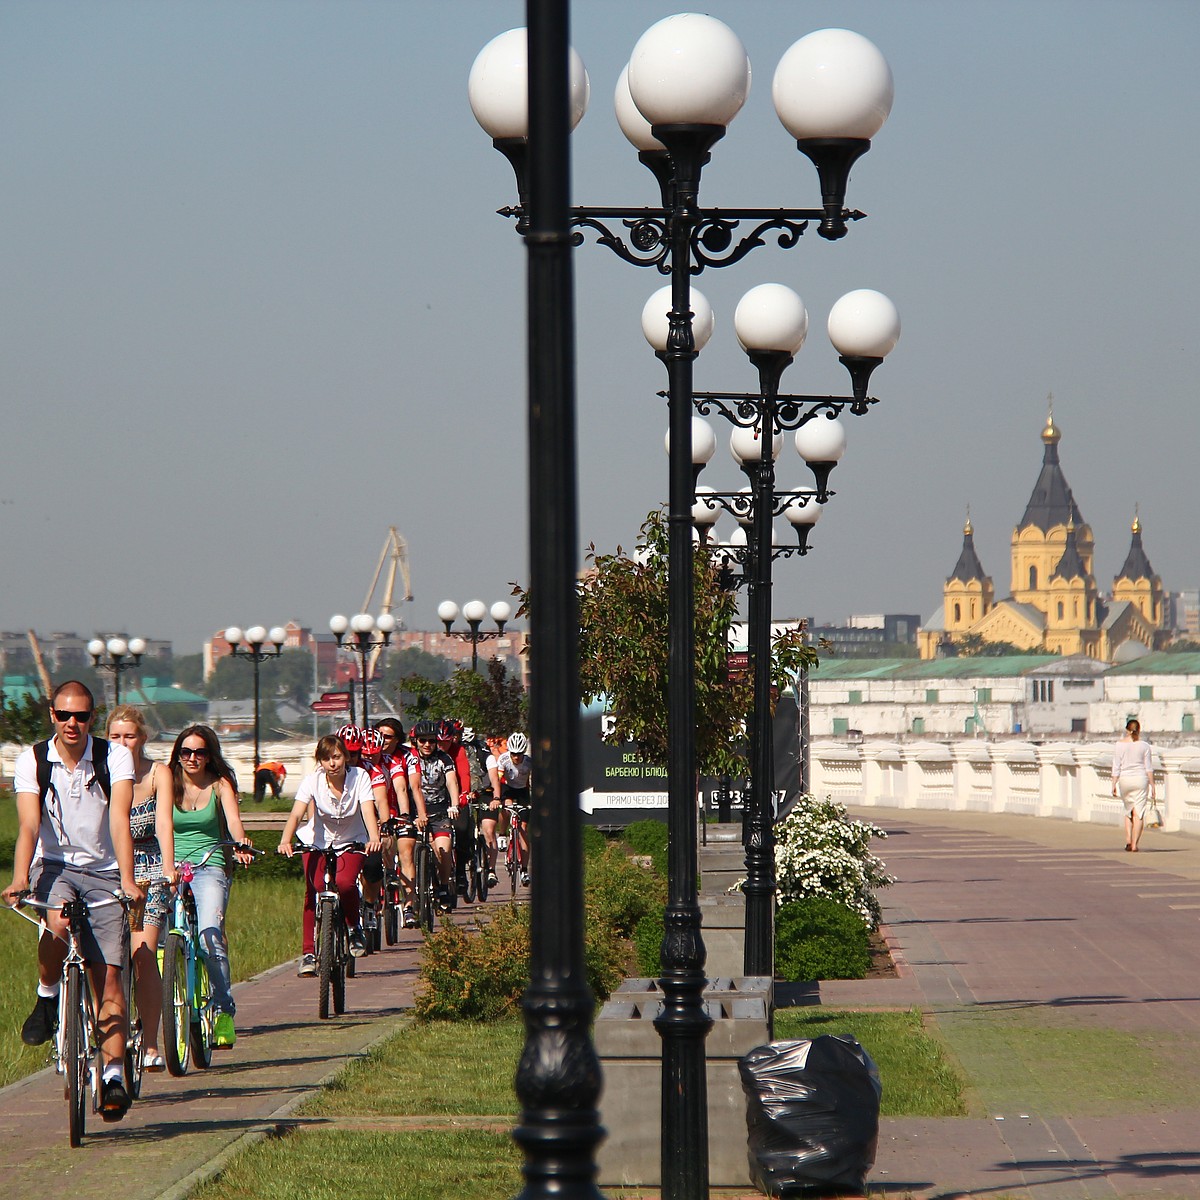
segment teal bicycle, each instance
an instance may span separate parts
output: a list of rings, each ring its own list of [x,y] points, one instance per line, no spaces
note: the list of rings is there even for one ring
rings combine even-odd
[[[196,863],[179,863],[175,899],[162,962],[164,1055],[168,1070],[173,1076],[183,1076],[193,1067],[206,1070],[210,1065],[215,1038],[216,1013],[212,1005],[213,988],[201,946],[195,901],[191,886],[195,869],[205,865],[214,854],[229,847],[260,855],[249,843],[221,842]]]

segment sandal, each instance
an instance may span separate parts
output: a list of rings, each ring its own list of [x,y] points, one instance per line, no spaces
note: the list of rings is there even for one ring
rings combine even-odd
[[[148,1050],[144,1052],[143,1063],[143,1070],[157,1073],[165,1071],[166,1067],[166,1063],[164,1057],[158,1052],[154,1050]]]

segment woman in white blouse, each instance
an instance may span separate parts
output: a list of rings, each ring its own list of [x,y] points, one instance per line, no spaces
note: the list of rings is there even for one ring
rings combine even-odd
[[[1125,812],[1126,851],[1136,852],[1144,824],[1147,807],[1154,802],[1154,776],[1150,745],[1140,739],[1140,723],[1132,717],[1126,724],[1126,736],[1114,748],[1112,762],[1112,793],[1114,797],[1120,796]]]
[[[315,753],[318,769],[302,781],[279,842],[279,852],[290,857],[294,852],[292,837],[298,833],[303,843],[317,851],[353,843],[363,844],[367,853],[380,851],[380,837],[373,793],[368,772],[358,767],[347,767],[347,749],[341,738],[332,734],[319,740]],[[338,854],[336,884],[349,933],[351,953],[357,958],[367,951],[359,920],[359,895],[356,882],[365,858],[360,850],[347,850]],[[323,881],[323,855],[306,849],[303,856],[306,885],[303,915],[302,959],[299,974],[306,977],[316,973],[315,948],[315,897]]]

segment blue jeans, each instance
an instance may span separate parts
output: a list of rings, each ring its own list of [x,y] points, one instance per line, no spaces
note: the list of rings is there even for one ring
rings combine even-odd
[[[225,915],[228,899],[230,881],[222,865],[206,865],[195,869],[191,887],[195,899],[200,942],[213,990],[213,1006],[216,1011],[235,1014],[236,1006],[232,996],[228,948],[225,930]]]

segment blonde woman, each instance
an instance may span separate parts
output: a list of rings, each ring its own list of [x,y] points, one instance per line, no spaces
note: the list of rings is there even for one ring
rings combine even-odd
[[[131,911],[131,954],[134,971],[137,1005],[143,1029],[145,1070],[161,1073],[166,1065],[158,1045],[162,1005],[162,988],[157,953],[163,928],[170,916],[171,888],[176,879],[173,827],[174,788],[171,772],[165,764],[151,760],[144,754],[149,732],[142,712],[132,705],[119,705],[108,717],[106,735],[110,742],[127,747],[133,758],[135,772],[130,820],[134,854],[134,878],[146,891],[146,898]]]
[[[1126,725],[1126,736],[1114,747],[1111,772],[1113,796],[1121,799],[1125,814],[1126,851],[1137,852],[1144,825],[1147,808],[1153,803],[1155,795],[1154,773],[1150,746],[1140,739],[1140,724],[1136,718],[1130,718]]]

